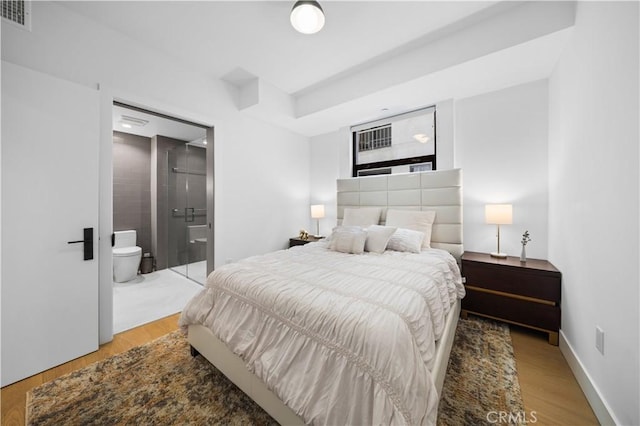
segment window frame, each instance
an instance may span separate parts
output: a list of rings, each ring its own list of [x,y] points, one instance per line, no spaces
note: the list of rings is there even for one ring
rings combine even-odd
[[[431,162],[433,171],[437,170],[437,110],[435,105],[426,107],[387,117],[367,123],[363,123],[356,126],[351,126],[352,144],[352,177],[358,177],[360,171],[364,171],[374,169],[381,169],[407,165],[411,165]],[[382,125],[377,123],[390,123],[401,120],[405,116],[415,115],[421,111],[433,109],[434,148],[434,154],[397,159],[374,162],[369,163],[357,164],[358,148],[357,133],[362,126],[370,124],[372,128]]]

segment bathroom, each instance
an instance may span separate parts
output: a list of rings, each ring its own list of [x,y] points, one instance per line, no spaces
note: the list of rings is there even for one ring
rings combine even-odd
[[[113,215],[114,245],[113,252],[114,274],[114,334],[178,312],[191,297],[201,289],[206,279],[207,221],[206,171],[207,127],[121,104],[113,104]]]

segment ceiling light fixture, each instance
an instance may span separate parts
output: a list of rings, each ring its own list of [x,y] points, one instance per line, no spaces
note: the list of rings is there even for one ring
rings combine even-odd
[[[321,5],[316,1],[301,0],[296,2],[293,7],[290,16],[290,20],[293,27],[299,32],[306,34],[313,34],[319,31],[323,28],[325,22],[325,18]]]
[[[422,133],[421,133],[413,135],[415,136],[412,137],[419,142],[424,144],[428,142],[430,138],[426,134]]]
[[[122,115],[121,118],[120,123],[123,127],[130,128],[133,126],[139,127],[143,127],[149,123],[149,121],[147,120],[142,119],[125,115]],[[128,125],[129,127],[126,126]]]

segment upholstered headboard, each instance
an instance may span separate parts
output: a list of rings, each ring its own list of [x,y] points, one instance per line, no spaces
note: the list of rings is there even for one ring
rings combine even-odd
[[[432,231],[431,246],[449,251],[459,262],[463,252],[462,225],[462,172],[460,168],[450,170],[375,176],[341,179],[337,179],[337,212],[338,224],[342,223],[345,208],[372,207],[382,207],[381,225],[385,223],[387,209],[418,210],[431,210],[436,212]]]

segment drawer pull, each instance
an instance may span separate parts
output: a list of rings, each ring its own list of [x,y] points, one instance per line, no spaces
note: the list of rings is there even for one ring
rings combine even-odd
[[[556,306],[556,303],[552,301],[537,298],[509,293],[478,287],[474,286],[466,285],[466,289],[472,290],[480,292],[493,294],[510,298],[516,299],[538,303],[552,306]]]

